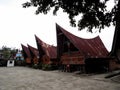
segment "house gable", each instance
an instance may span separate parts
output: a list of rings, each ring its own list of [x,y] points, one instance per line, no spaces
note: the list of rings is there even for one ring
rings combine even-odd
[[[41,40],[35,35],[35,37],[37,45],[39,52],[40,57],[42,58],[43,55],[45,55],[49,56],[50,59],[58,58],[57,57],[56,47],[52,45],[47,44]]]
[[[57,44],[58,54],[62,55],[60,54],[65,53],[69,53],[77,51],[79,51],[69,39],[70,38],[66,37],[66,36],[58,27],[57,29]]]
[[[56,23],[57,34],[57,39],[63,38],[61,37],[63,36],[59,37],[58,37],[60,34],[64,34],[70,41],[79,51],[79,52],[85,56],[87,58],[99,58],[106,57],[108,54],[108,52],[101,40],[99,36],[96,37],[91,39],[84,39],[76,36],[70,33],[58,25]],[[58,53],[60,56],[62,52],[60,48],[64,48],[63,47],[62,43],[64,43],[64,41],[61,42],[61,41],[58,40],[57,45],[59,45],[58,48]]]
[[[32,56],[32,59],[34,57],[38,57],[39,52],[38,51],[37,49],[29,45],[28,46],[28,47]]]
[[[27,47],[22,44],[21,44],[23,51],[24,58],[28,58],[27,57],[31,58],[30,52],[28,48],[29,47]]]

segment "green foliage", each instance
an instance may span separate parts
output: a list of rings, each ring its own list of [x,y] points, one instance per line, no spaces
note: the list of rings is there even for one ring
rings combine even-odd
[[[42,69],[42,63],[38,63],[38,68],[41,69]]]
[[[35,63],[32,67],[35,69],[38,69],[38,65],[36,64]]]
[[[2,55],[3,53],[3,58],[5,59],[9,59],[11,57],[15,56],[15,55],[17,51],[17,49],[12,49],[8,47],[4,46],[3,46],[1,50]]]
[[[38,63],[40,64],[34,64],[32,67],[35,69],[42,69],[42,63]]]
[[[26,63],[25,60],[15,60],[15,65],[18,66],[25,66]]]
[[[75,21],[74,17],[80,15],[81,13],[82,17],[82,19],[80,16],[80,20],[78,22],[77,26],[78,26],[80,30],[85,29],[87,26],[88,30],[88,31],[92,32],[92,29],[95,28],[99,28],[99,30],[103,29],[106,25],[107,26],[109,27],[112,22],[114,26],[115,24],[115,20],[116,22],[115,16],[118,9],[118,5],[117,1],[120,2],[118,1],[120,0],[115,0],[115,4],[114,8],[110,11],[107,11],[106,7],[106,3],[110,0],[30,0],[30,2],[27,2],[23,4],[23,6],[24,8],[29,7],[31,6],[36,7],[36,14],[42,13],[46,14],[52,9],[50,8],[54,8],[53,13],[55,16],[56,14],[60,7],[61,9],[62,7],[63,12],[67,13],[69,16],[71,26],[76,26],[76,19]]]
[[[52,70],[52,66],[49,64],[42,64],[42,69],[45,70]]]

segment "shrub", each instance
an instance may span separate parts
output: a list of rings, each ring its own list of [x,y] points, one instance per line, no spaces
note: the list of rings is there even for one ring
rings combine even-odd
[[[52,70],[52,66],[49,64],[42,64],[42,69],[45,70]]]
[[[38,69],[38,65],[36,64],[35,63],[32,67],[35,69]]]

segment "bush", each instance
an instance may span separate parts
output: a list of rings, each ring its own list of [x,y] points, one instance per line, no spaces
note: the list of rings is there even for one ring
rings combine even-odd
[[[36,69],[42,69],[42,63],[40,63],[32,65],[33,68]]]
[[[36,66],[38,66],[38,69],[42,69],[42,63],[40,63]]]
[[[38,65],[36,64],[35,63],[32,67],[35,69],[38,69]]]
[[[25,60],[15,60],[15,66],[25,66]]]
[[[7,60],[5,60],[1,59],[0,62],[0,67],[7,66]]]
[[[52,70],[52,66],[49,64],[42,64],[42,69],[45,70]]]

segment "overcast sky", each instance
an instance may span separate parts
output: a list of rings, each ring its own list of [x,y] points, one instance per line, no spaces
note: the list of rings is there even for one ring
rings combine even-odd
[[[29,44],[30,45],[34,47],[36,47],[36,43],[34,35],[36,35],[45,42],[51,45],[56,45],[56,32],[55,23],[57,23],[64,28],[75,35],[80,37],[83,38],[92,38],[98,35],[100,35],[101,38],[104,44],[109,51],[111,50],[112,43],[114,32],[114,27],[105,28],[101,33],[97,32],[92,34],[84,30],[79,32],[77,28],[72,28],[69,23],[69,20],[66,14],[64,13],[61,12],[63,11],[58,12],[57,16],[53,16],[52,13],[45,15],[42,14],[36,15],[34,13],[36,9],[32,7],[28,8],[22,8],[22,3],[26,2],[28,0],[0,0],[0,47],[4,46],[3,45],[8,47],[21,49],[21,43],[25,45]],[[109,7],[111,7],[111,5],[113,4],[109,3]],[[113,1],[115,0],[111,0]]]

